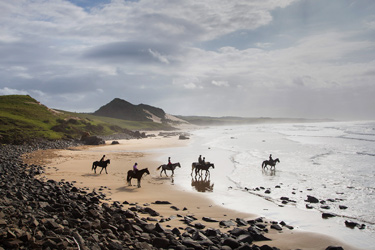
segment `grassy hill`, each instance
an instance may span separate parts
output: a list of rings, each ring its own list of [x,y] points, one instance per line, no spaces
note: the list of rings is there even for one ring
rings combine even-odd
[[[87,132],[93,135],[109,135],[119,133],[126,133],[132,130],[156,130],[171,129],[168,125],[149,122],[139,122],[129,121],[105,117],[54,110],[47,107],[41,104],[30,96],[22,95],[11,95],[7,96],[0,96],[0,143],[13,143],[17,144],[37,138],[52,139],[61,139],[74,138],[79,139],[83,133]]]

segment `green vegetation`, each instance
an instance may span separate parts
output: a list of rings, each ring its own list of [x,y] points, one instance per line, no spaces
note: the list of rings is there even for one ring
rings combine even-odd
[[[73,138],[80,139],[83,133],[87,132],[91,135],[109,135],[119,133],[126,133],[130,130],[154,130],[171,129],[168,125],[149,122],[136,122],[84,114],[53,110],[41,104],[30,96],[20,95],[11,95],[7,96],[0,96],[0,142],[18,144],[37,138],[52,139],[50,140]]]
[[[130,130],[169,130],[173,128],[166,124],[152,122],[150,121],[144,122],[146,121],[132,121],[113,118],[101,116],[97,116],[92,114],[84,113],[76,113],[64,112],[67,114],[91,121],[95,121],[100,122],[106,124],[110,124],[110,127],[114,127],[113,128],[117,127],[124,128]]]

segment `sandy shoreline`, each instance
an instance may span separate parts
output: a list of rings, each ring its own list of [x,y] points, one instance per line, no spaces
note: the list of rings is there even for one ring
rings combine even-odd
[[[204,194],[194,193],[189,190],[184,190],[175,186],[171,177],[159,177],[160,171],[156,170],[158,166],[165,163],[157,160],[158,156],[150,150],[158,148],[185,147],[189,140],[179,140],[176,136],[167,138],[158,136],[139,140],[121,140],[119,145],[110,145],[110,141],[104,146],[86,146],[63,150],[54,150],[38,151],[29,156],[24,160],[27,162],[46,166],[46,172],[44,178],[62,181],[74,182],[76,186],[105,193],[110,203],[117,201],[121,203],[125,201],[134,205],[147,206],[157,211],[161,215],[153,218],[159,221],[164,219],[163,226],[170,228],[186,228],[187,225],[182,222],[180,216],[192,215],[198,219],[195,223],[199,222],[210,228],[219,228],[223,231],[227,229],[220,228],[218,223],[203,222],[202,217],[210,217],[219,221],[239,218],[248,220],[257,218],[257,215],[237,212],[216,204],[206,198]],[[324,249],[331,245],[341,246],[345,249],[356,249],[335,239],[323,235],[292,230],[284,228],[282,233],[271,228],[267,236],[273,241],[257,242],[258,245],[266,244],[283,249]],[[137,189],[136,180],[132,180],[132,186],[128,186],[126,182],[126,175],[136,161],[139,165],[139,169],[147,167],[151,173],[142,179],[142,187]],[[92,162],[100,159],[104,153],[107,159],[111,159],[111,163],[108,168],[108,174],[99,174],[100,168],[96,175],[91,169]],[[171,205],[157,205],[154,201],[169,201]],[[170,207],[172,206],[178,207],[178,211]],[[126,204],[124,208],[131,206]],[[139,215],[146,217],[150,215]]]

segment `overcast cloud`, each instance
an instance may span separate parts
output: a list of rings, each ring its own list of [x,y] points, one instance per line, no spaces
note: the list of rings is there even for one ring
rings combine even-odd
[[[15,94],[28,94],[49,107],[78,112],[91,112],[115,98],[121,98],[135,104],[143,103],[163,108],[167,113],[185,115],[233,116],[256,117],[263,116],[350,119],[375,119],[375,0],[256,0],[229,1],[225,0],[190,0],[186,1],[166,0],[142,0],[136,1],[110,0],[2,0],[0,6],[0,95]]]

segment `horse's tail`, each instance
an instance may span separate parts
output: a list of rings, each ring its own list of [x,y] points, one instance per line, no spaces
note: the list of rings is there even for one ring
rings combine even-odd
[[[264,168],[266,164],[266,161],[263,161],[262,164],[262,168]]]
[[[131,178],[131,175],[128,171],[127,178],[127,182],[130,182]]]
[[[158,170],[164,165],[160,165],[157,169]]]
[[[95,168],[95,162],[93,162],[92,166],[92,170],[96,169]]]

